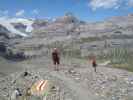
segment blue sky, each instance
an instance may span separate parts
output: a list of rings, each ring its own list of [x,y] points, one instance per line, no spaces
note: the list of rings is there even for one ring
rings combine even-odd
[[[55,18],[59,16],[63,16],[66,12],[71,12],[76,16],[82,20],[89,21],[98,21],[103,20],[112,16],[117,16],[126,15],[130,13],[133,13],[133,0],[1,0],[0,3],[0,16],[17,17],[34,18],[34,17],[43,19],[44,18]]]

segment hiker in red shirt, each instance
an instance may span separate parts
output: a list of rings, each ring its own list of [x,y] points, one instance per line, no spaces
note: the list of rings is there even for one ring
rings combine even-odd
[[[57,48],[54,48],[52,52],[52,57],[53,63],[55,66],[55,70],[57,70],[58,72],[59,68],[58,68],[60,63],[59,50],[58,52]]]
[[[93,66],[95,73],[96,71],[97,63],[96,62],[96,58],[94,56],[92,59],[92,68]]]

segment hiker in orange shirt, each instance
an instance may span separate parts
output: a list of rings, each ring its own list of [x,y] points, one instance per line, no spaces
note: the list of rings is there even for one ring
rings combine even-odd
[[[96,58],[94,56],[90,56],[92,57],[89,57],[89,59],[91,62],[92,67],[93,67],[95,72],[96,72],[97,62],[96,63]]]
[[[94,57],[92,60],[92,67],[93,67],[95,72],[96,72],[97,62],[96,64],[96,59]]]

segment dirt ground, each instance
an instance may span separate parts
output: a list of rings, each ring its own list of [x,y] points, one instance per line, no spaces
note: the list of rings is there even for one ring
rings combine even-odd
[[[108,65],[103,64],[99,64],[96,74],[90,64],[86,61],[80,62],[80,61],[76,59],[72,60],[66,58],[62,58],[61,61],[62,62],[60,66],[59,65],[60,70],[58,71],[54,71],[54,67],[51,62],[50,58],[48,58],[42,57],[44,58],[40,58],[28,60],[21,62],[15,62],[7,61],[3,59],[1,59],[0,68],[1,68],[0,73],[0,100],[10,100],[13,91],[17,88],[21,89],[22,95],[24,95],[24,91],[28,88],[30,88],[32,84],[36,81],[41,79],[46,80],[50,80],[54,82],[56,88],[54,93],[50,93],[46,100],[133,100],[133,73],[118,69],[110,68],[109,69]],[[43,100],[43,97],[31,96],[26,99],[28,100]],[[26,70],[29,74],[29,75],[24,77],[23,74]],[[16,100],[27,100],[23,98],[25,96],[23,96],[20,98]]]

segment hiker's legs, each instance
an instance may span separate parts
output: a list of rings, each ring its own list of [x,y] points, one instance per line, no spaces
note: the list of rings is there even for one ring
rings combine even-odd
[[[56,61],[54,64],[54,70],[58,70],[57,71],[59,70],[59,65]]]
[[[53,60],[54,70],[56,70],[56,62],[57,61]]]
[[[91,65],[93,66],[91,67],[93,67],[95,72],[98,71],[96,69],[97,65],[95,63]]]
[[[94,67],[94,71],[96,72],[96,67]]]
[[[61,60],[57,59],[56,63],[57,67],[56,65],[58,71],[59,69],[60,61]]]
[[[55,59],[53,59],[54,70],[57,70],[57,60]]]
[[[59,67],[60,63],[59,59],[53,59],[54,69],[55,70],[59,70]]]

